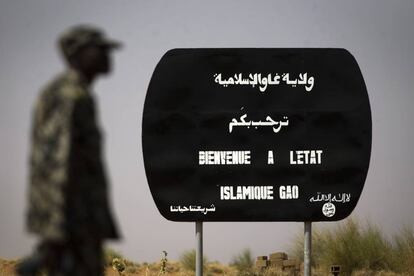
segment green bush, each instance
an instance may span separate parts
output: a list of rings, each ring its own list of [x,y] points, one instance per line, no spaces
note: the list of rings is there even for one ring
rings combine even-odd
[[[342,266],[341,273],[349,276],[354,270],[361,269],[367,269],[376,271],[381,270],[388,270],[392,269],[392,260],[388,257],[392,256],[392,248],[389,242],[383,236],[378,227],[371,225],[364,227],[357,222],[351,219],[344,224],[339,225],[334,231],[325,231],[321,233],[321,239],[325,239],[324,245],[320,253],[319,260],[314,260],[327,271],[332,264],[338,264]]]
[[[251,249],[244,249],[243,251],[234,257],[230,264],[232,266],[236,267],[237,270],[242,273],[247,274],[251,273],[253,268],[254,268],[254,259],[250,250]]]
[[[414,229],[411,227],[404,227],[402,231],[394,238],[394,253],[395,251],[394,260],[394,264],[397,272],[405,272],[409,275],[414,275]]]
[[[322,271],[329,271],[331,265],[341,265],[341,275],[350,275],[356,270],[405,272],[411,274],[409,270],[414,264],[414,234],[412,229],[405,230],[403,233],[398,235],[393,243],[386,239],[379,227],[370,223],[362,224],[353,219],[349,219],[344,222],[339,224],[334,229],[315,229],[312,234],[312,265]],[[303,261],[303,234],[295,239],[291,253],[292,254]]]
[[[194,250],[187,250],[189,251],[185,251],[180,257],[180,261],[184,269],[192,271],[195,271],[196,267],[196,251]],[[205,270],[207,262],[207,257],[204,256],[203,259],[203,270]]]

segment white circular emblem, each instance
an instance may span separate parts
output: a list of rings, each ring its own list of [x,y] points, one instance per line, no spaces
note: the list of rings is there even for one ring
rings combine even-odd
[[[335,205],[329,202],[324,204],[322,210],[323,214],[327,217],[331,217],[335,215],[336,209]]]

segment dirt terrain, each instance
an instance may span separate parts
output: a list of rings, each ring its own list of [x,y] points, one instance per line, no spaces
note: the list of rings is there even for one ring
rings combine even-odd
[[[120,274],[111,267],[106,267],[105,276],[117,276],[121,275],[126,276],[159,276],[163,275],[174,276],[194,276],[194,272],[192,272],[183,268],[180,262],[170,261],[167,264],[165,273],[160,273],[161,264],[159,263],[127,264],[125,271]],[[227,275],[228,276],[251,275],[262,276],[296,276],[294,274],[271,269],[267,271],[259,272],[257,270],[255,274],[242,274],[238,272],[236,268],[218,263],[219,262],[211,262],[206,265],[204,275],[209,276]],[[0,258],[0,276],[15,276],[14,269],[19,260],[8,260]],[[391,272],[379,271],[376,272],[367,270],[362,270],[352,273],[352,276],[412,276],[408,274],[399,274]],[[331,274],[313,270],[312,273],[313,276],[327,276]]]
[[[183,268],[179,262],[169,261],[166,266],[166,270],[164,274],[160,274],[161,267],[161,263],[141,264],[128,264],[124,272],[120,274],[111,267],[106,267],[105,276],[117,276],[121,275],[128,276],[133,276],[137,275],[150,276],[166,275],[173,276],[189,276],[194,275],[194,273]],[[237,269],[214,262],[206,264],[206,270],[205,275],[215,276],[218,275],[237,275]],[[0,258],[0,276],[12,276],[16,275],[14,271],[15,267],[19,260],[8,260]]]

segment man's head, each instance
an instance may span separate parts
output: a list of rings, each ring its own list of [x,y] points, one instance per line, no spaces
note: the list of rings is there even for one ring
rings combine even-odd
[[[92,78],[99,74],[104,74],[110,72],[111,68],[109,53],[112,50],[120,47],[120,43],[109,39],[105,37],[103,32],[97,28],[86,25],[80,25],[71,28],[62,34],[58,42],[61,50],[65,59],[72,68]]]

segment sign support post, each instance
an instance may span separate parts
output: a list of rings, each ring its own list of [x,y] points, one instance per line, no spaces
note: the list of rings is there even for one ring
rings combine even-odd
[[[202,276],[203,274],[203,222],[201,221],[197,221],[196,224],[196,276]]]
[[[304,239],[304,276],[310,276],[311,274],[311,260],[312,240],[312,222],[305,222]]]

